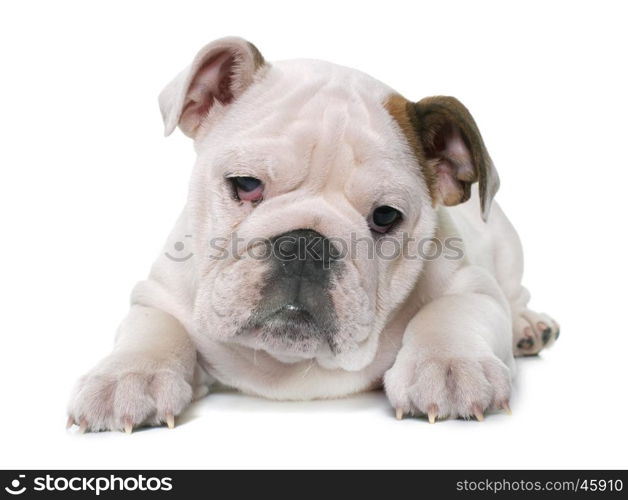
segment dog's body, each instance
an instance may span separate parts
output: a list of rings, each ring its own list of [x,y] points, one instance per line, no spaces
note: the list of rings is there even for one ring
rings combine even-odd
[[[338,397],[383,385],[396,413],[427,414],[430,418],[482,416],[486,409],[508,407],[515,355],[534,354],[557,338],[559,328],[551,318],[526,309],[529,293],[521,286],[522,250],[516,233],[498,206],[491,203],[499,181],[473,119],[459,102],[446,96],[410,103],[383,84],[355,70],[316,61],[292,61],[268,65],[254,46],[240,39],[223,39],[208,45],[159,98],[168,134],[177,126],[194,139],[198,155],[187,204],[148,279],[135,287],[130,313],[120,327],[114,352],[80,381],[70,406],[70,420],[85,429],[132,429],[136,425],[169,422],[214,381],[272,399],[305,399]],[[318,250],[316,257],[300,254],[309,245]],[[456,248],[451,256],[441,252],[453,243]],[[272,251],[288,248],[288,259]]]

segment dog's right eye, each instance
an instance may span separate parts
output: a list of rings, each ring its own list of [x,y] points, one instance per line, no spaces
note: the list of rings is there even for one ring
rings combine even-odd
[[[244,201],[258,202],[262,200],[263,196],[263,183],[258,179],[251,177],[231,177],[230,180],[232,184],[235,197],[239,200]]]

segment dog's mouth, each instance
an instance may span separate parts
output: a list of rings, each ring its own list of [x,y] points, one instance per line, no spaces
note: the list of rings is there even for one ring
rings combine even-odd
[[[271,312],[265,319],[265,321],[278,321],[297,326],[299,325],[308,326],[315,326],[315,321],[313,315],[300,304],[296,303],[289,303]]]
[[[238,330],[237,336],[244,341],[269,352],[276,351],[287,353],[312,354],[319,352],[322,346],[327,346],[332,353],[336,353],[336,346],[334,341],[336,330],[330,314],[314,314],[301,304],[295,302],[291,302],[272,309],[259,308],[253,312],[244,326]]]

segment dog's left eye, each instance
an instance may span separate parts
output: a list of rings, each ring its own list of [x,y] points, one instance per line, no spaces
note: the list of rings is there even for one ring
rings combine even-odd
[[[385,233],[389,231],[395,223],[403,217],[400,211],[392,207],[388,206],[380,206],[374,210],[369,220],[369,225],[372,230],[379,233]]]
[[[232,183],[235,196],[238,200],[256,202],[261,201],[263,197],[263,183],[258,179],[251,177],[233,177],[229,179]]]

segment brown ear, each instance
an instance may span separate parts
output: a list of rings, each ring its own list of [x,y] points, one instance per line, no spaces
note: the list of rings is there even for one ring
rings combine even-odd
[[[446,96],[437,96],[423,99],[412,106],[410,117],[421,146],[424,166],[434,201],[448,206],[459,204],[469,199],[471,186],[475,181],[479,182],[479,189],[482,218],[487,220],[493,198],[499,187],[499,178],[474,119],[464,105],[455,98]]]
[[[254,80],[255,73],[266,64],[262,56],[255,46],[245,40],[235,37],[228,37],[209,43],[198,52],[191,65],[178,75],[160,94],[159,101],[165,128],[165,134],[169,135],[178,125],[185,134],[194,138],[201,125],[207,122],[217,110],[230,104],[242,94]]]

